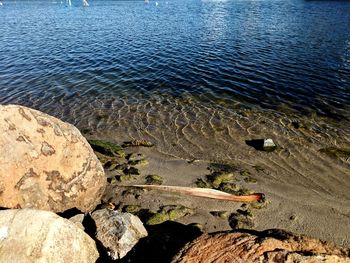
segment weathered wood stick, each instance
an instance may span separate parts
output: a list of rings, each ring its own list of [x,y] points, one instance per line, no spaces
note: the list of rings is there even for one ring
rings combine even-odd
[[[151,189],[170,192],[182,194],[186,194],[191,196],[202,197],[220,200],[239,202],[248,202],[261,201],[265,198],[263,193],[254,193],[254,194],[238,196],[229,194],[221,191],[207,188],[200,188],[186,187],[174,186],[152,185],[131,185],[131,187],[136,187],[140,188]]]

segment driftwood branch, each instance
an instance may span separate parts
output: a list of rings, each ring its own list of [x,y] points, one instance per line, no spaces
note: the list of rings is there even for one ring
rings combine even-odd
[[[264,194],[260,193],[254,193],[254,194],[238,196],[230,194],[217,190],[206,188],[200,188],[186,187],[174,186],[152,185],[131,185],[131,187],[136,187],[140,188],[151,189],[170,192],[189,195],[192,196],[208,198],[219,200],[239,202],[247,202],[262,201],[264,198]]]

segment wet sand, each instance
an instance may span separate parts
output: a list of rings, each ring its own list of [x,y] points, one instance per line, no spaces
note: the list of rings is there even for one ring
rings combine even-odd
[[[164,178],[163,185],[190,186],[195,187],[195,181],[199,178],[204,179],[210,172],[207,167],[212,163],[225,163],[238,167],[235,176],[241,186],[266,195],[267,207],[260,209],[252,209],[254,225],[252,229],[261,230],[272,228],[280,228],[333,242],[344,247],[350,247],[350,159],[331,157],[319,151],[322,147],[350,147],[348,121],[341,122],[317,116],[304,116],[290,115],[269,111],[258,111],[244,110],[230,114],[209,109],[202,118],[199,112],[203,113],[203,109],[185,113],[183,109],[179,110],[178,115],[170,117],[175,108],[169,108],[169,111],[163,111],[164,115],[151,117],[143,111],[135,111],[129,116],[128,127],[125,122],[127,117],[119,118],[118,125],[104,129],[99,129],[97,124],[94,129],[85,129],[85,137],[104,139],[120,143],[132,139],[147,139],[155,144],[153,148],[137,147],[126,148],[126,152],[142,153],[150,163],[145,166],[139,166],[141,173],[134,181],[118,183],[109,188],[104,201],[114,203],[119,206],[128,205],[139,205],[143,208],[155,210],[164,205],[182,205],[193,209],[194,214],[177,220],[182,224],[198,223],[202,225],[204,233],[225,230],[232,230],[228,220],[211,215],[210,211],[226,211],[230,214],[240,209],[242,204],[155,191],[138,191],[139,198],[132,194],[125,194],[123,185],[144,184],[146,175],[156,174]],[[270,153],[259,151],[247,145],[245,139],[272,138],[279,147],[276,151]],[[240,171],[248,171],[252,177],[256,179],[257,183],[247,183],[242,179]],[[143,118],[147,119],[143,122],[139,120]]]

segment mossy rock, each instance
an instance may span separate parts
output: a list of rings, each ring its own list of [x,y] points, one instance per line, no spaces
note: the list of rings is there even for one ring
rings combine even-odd
[[[133,167],[127,167],[129,168],[125,168],[123,171],[124,174],[127,175],[140,175],[140,172],[137,168]]]
[[[141,160],[133,160],[128,162],[129,165],[147,165],[149,164],[148,160],[144,159],[139,159]]]
[[[169,217],[171,221],[174,221],[181,218],[186,216],[189,215],[193,214],[193,210],[184,206],[176,206],[174,207],[169,209],[168,211]],[[165,209],[167,208],[163,208],[161,209]]]
[[[253,215],[253,214],[251,210],[247,208],[248,209],[238,209],[237,212],[238,213],[244,216],[251,217],[252,219]]]
[[[133,214],[137,214],[141,209],[142,208],[138,205],[127,205],[123,207],[122,211],[125,212]]]
[[[207,176],[208,181],[211,183],[214,188],[218,188],[222,183],[225,183],[230,181],[234,178],[234,174],[233,173],[221,172],[215,172]]]
[[[216,217],[218,217],[222,219],[228,219],[229,215],[230,215],[228,211],[210,211],[210,214]]]
[[[147,225],[155,225],[160,224],[166,221],[174,221],[191,214],[193,214],[193,210],[189,208],[182,206],[165,206],[161,208],[161,210],[154,214],[150,216],[150,217],[146,222]]]
[[[89,143],[94,151],[101,153],[108,156],[112,156],[125,157],[125,152],[122,147],[117,144],[106,141],[100,140],[88,140]]]
[[[234,183],[223,183],[219,186],[218,190],[228,193],[236,195],[238,191],[242,190],[240,189],[242,188],[238,185]]]
[[[162,223],[170,220],[168,212],[162,211],[154,214],[147,220],[145,224],[148,225],[155,225],[160,224]]]
[[[121,163],[123,164],[118,164],[117,167],[116,165],[114,169],[116,170],[123,171],[124,169],[128,169],[129,167],[130,166],[126,163]]]
[[[122,146],[125,147],[135,147],[139,146],[146,147],[152,147],[155,145],[151,142],[146,140],[131,140],[133,141],[128,141],[124,142]]]
[[[238,166],[234,164],[220,163],[210,163],[208,167],[208,169],[212,172],[218,172],[229,173],[233,173],[239,170]]]
[[[148,175],[146,178],[146,184],[153,185],[161,185],[163,182],[163,178],[161,176],[155,175]]]
[[[125,182],[135,180],[135,177],[131,175],[120,175],[116,176],[116,179],[120,182]]]
[[[229,218],[229,224],[232,229],[253,229],[255,225],[253,221],[250,217],[243,215],[239,213],[232,213]]]
[[[247,177],[251,175],[251,173],[247,170],[242,170],[241,172],[240,170],[240,174],[243,176],[246,176]]]
[[[267,203],[269,203],[265,200],[258,202],[253,202],[248,205],[253,209],[260,209],[265,208],[267,207]]]
[[[350,148],[343,148],[330,147],[326,148],[323,148],[319,150],[320,152],[325,154],[333,158],[341,159],[345,161],[348,161],[350,158]]]
[[[198,188],[212,188],[212,185],[209,183],[200,178],[198,178],[195,183]]]
[[[138,160],[140,159],[144,159],[144,155],[140,153],[131,153],[127,155],[126,158],[127,160],[132,161]]]
[[[244,180],[246,183],[257,183],[257,179],[253,178],[255,177],[247,176],[249,177],[245,177]]]

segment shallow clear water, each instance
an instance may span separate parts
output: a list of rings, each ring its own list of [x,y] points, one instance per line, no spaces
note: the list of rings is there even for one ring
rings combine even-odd
[[[161,0],[147,4],[142,1],[90,1],[90,7],[83,8],[80,1],[72,1],[74,6],[68,7],[60,2],[42,1],[4,1],[0,9],[0,104],[17,103],[33,107],[67,120],[82,128],[118,130],[122,126],[128,126],[128,135],[133,136],[133,131],[146,130],[149,136],[156,130],[172,124],[181,130],[194,122],[201,123],[192,129],[193,137],[196,132],[206,133],[205,128],[211,125],[222,127],[228,125],[228,119],[237,115],[238,109],[255,109],[291,112],[307,116],[313,113],[340,121],[349,121],[350,89],[350,2],[344,1],[262,0],[258,1],[238,0]],[[210,118],[215,120],[209,125]]]

